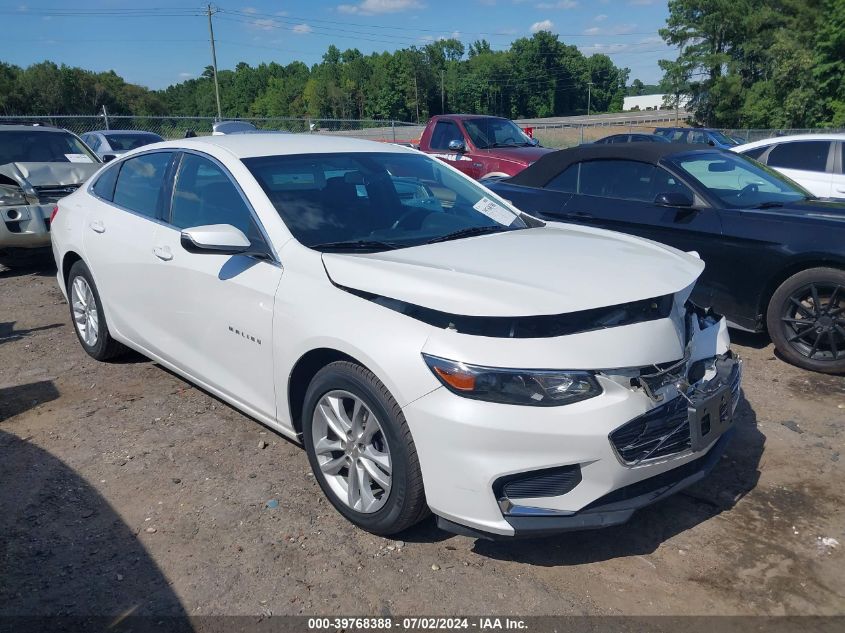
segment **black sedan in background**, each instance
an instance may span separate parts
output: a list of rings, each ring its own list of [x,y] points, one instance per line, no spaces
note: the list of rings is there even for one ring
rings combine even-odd
[[[653,143],[586,145],[547,154],[516,176],[485,184],[524,211],[546,220],[579,223],[641,236],[687,251],[697,251],[707,265],[691,300],[725,315],[734,328],[768,332],[781,356],[804,368],[829,373],[845,372],[845,204],[816,199],[789,179],[750,159],[728,151],[692,145]],[[564,274],[564,271],[542,271],[546,274]]]
[[[643,142],[668,143],[672,142],[669,138],[655,134],[633,133],[627,134],[616,134],[605,137],[594,142],[596,144],[622,143]]]

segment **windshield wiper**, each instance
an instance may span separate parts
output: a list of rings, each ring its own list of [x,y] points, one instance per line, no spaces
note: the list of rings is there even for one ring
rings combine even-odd
[[[401,245],[375,240],[354,240],[350,241],[340,241],[321,243],[309,246],[313,249],[352,250],[392,250],[403,247]]]
[[[503,226],[482,226],[480,227],[472,227],[463,229],[434,238],[424,243],[429,244],[459,239],[487,233],[500,232],[510,230]]]

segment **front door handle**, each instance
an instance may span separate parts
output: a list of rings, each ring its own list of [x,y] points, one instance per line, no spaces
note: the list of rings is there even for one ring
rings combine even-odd
[[[154,247],[153,252],[156,257],[164,261],[168,261],[172,259],[173,255],[169,247],[164,246],[162,247]]]
[[[574,212],[570,213],[566,213],[565,217],[571,219],[593,219],[594,216],[591,214],[583,212]]]
[[[105,227],[101,220],[95,220],[90,223],[90,228],[95,232],[101,234],[105,232]]]

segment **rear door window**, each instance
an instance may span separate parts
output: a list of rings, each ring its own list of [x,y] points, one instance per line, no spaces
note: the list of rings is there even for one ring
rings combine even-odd
[[[116,183],[113,200],[117,204],[141,215],[152,218],[158,217],[161,193],[165,177],[173,152],[156,152],[129,159],[123,162]]]
[[[777,144],[768,155],[767,164],[772,167],[776,167],[824,173],[826,169],[830,145],[829,141],[797,141]]]

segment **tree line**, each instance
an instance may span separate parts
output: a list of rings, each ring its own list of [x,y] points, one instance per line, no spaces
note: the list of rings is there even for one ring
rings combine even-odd
[[[663,60],[659,63],[665,72],[661,87],[674,98],[686,96],[698,122],[711,126],[733,128],[845,127],[845,0],[670,0],[667,24],[659,33],[667,43],[680,48],[677,60]]]
[[[431,115],[447,112],[467,112],[520,118],[578,114],[593,112],[621,111],[629,70],[618,67],[604,54],[585,55],[550,32],[541,31],[528,38],[516,39],[507,50],[493,50],[486,40],[478,40],[466,47],[458,39],[444,39],[391,52],[364,54],[355,48],[342,51],[332,44],[319,62],[310,67],[298,60],[286,65],[270,62],[254,66],[241,62],[232,70],[218,71],[223,117],[292,117],[425,120]],[[191,116],[216,116],[212,68],[208,66],[200,76],[156,91],[128,83],[112,71],[99,73],[46,61],[23,68],[0,62],[0,113],[32,115],[95,114],[105,105],[111,114]]]

